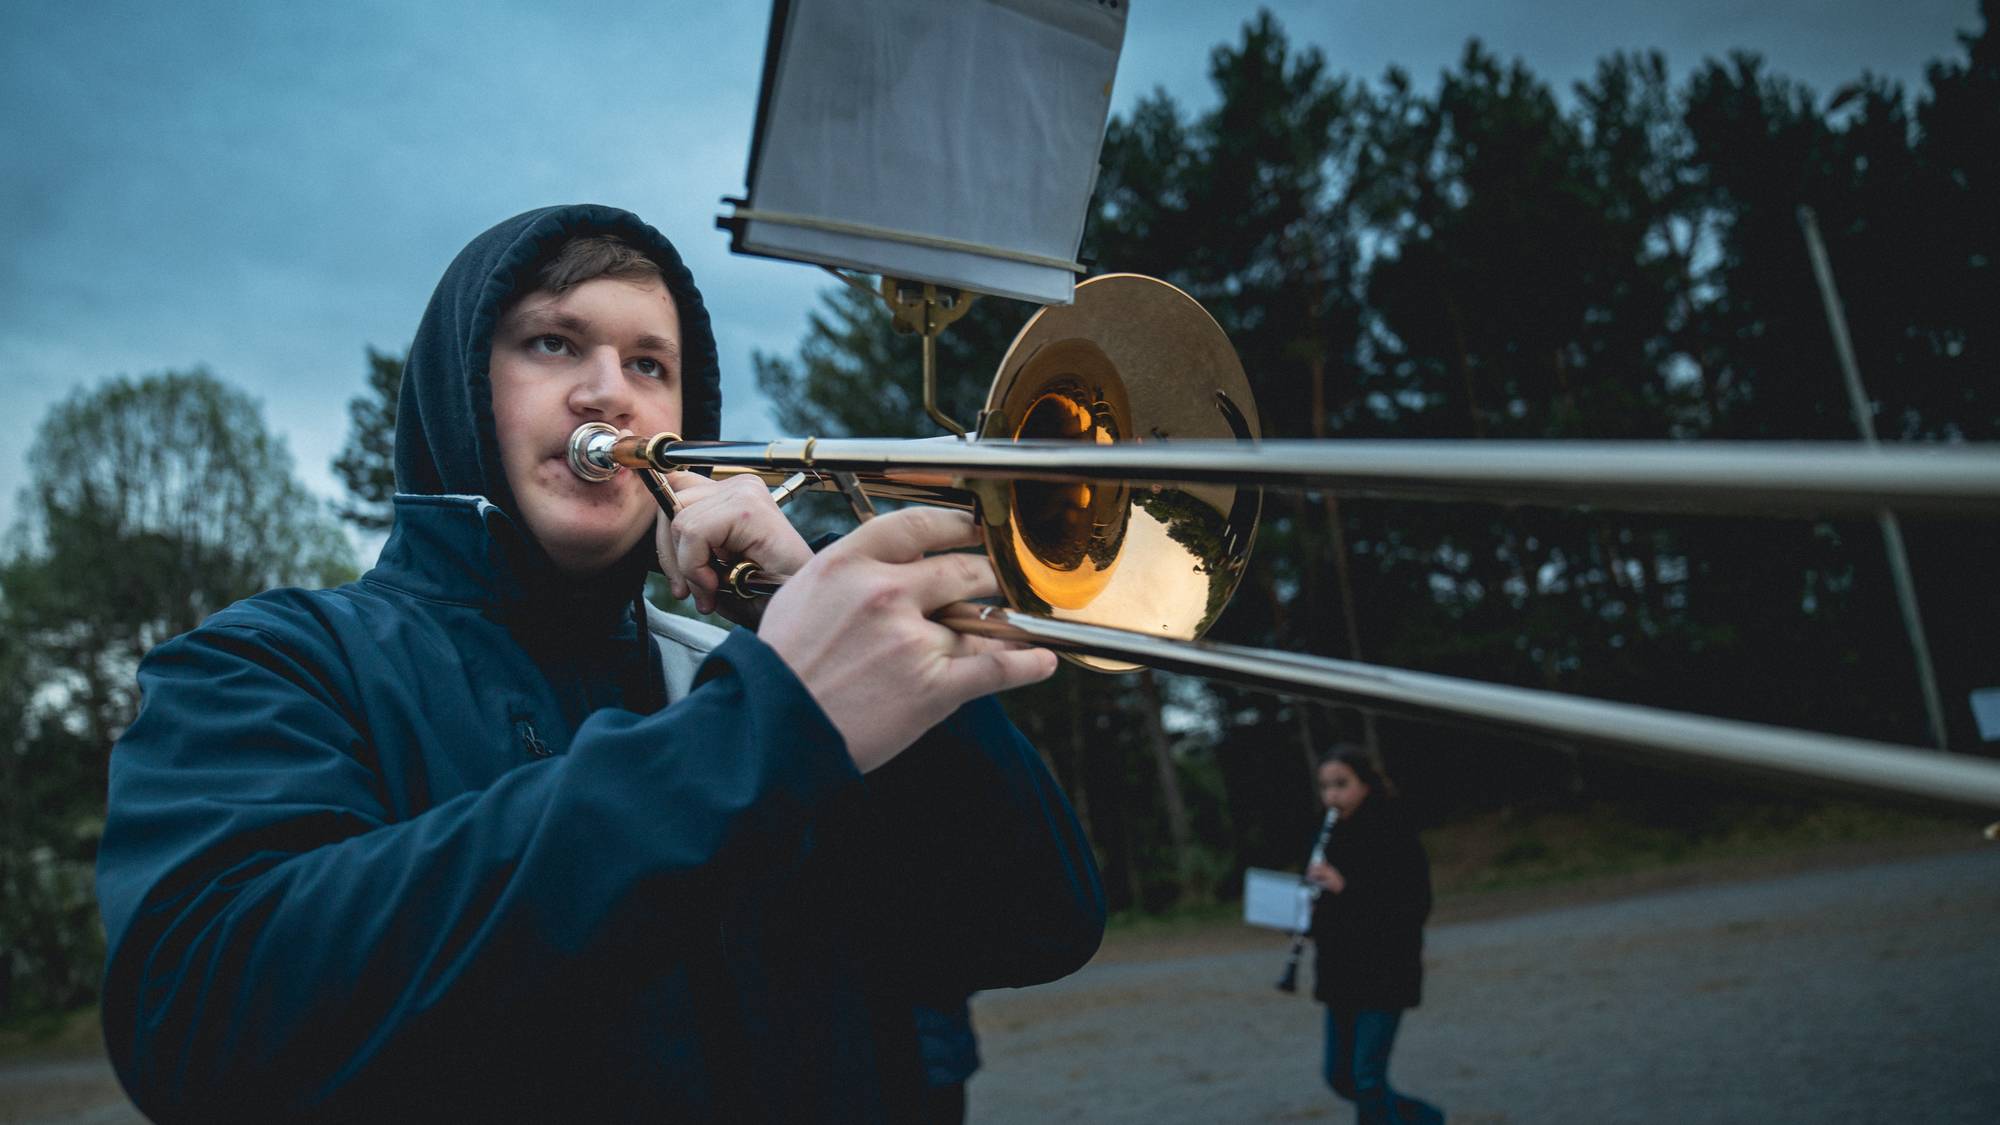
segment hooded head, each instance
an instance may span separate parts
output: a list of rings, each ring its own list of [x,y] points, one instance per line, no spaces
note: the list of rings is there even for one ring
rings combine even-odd
[[[610,235],[657,264],[677,322],[679,357],[679,432],[690,438],[714,438],[719,430],[719,376],[714,339],[700,293],[670,241],[628,212],[591,204],[538,209],[502,222],[475,239],[454,260],[437,287],[414,339],[401,387],[395,454],[397,486],[400,493],[482,495],[534,534],[535,497],[519,497],[510,483],[501,432],[519,443],[518,429],[496,421],[494,390],[495,336],[510,310],[533,306],[543,271],[565,245],[582,238]],[[552,411],[542,438],[566,430],[573,422]],[[572,295],[594,284],[622,297],[629,282],[583,282]],[[635,555],[651,558],[643,543],[634,547]],[[551,340],[539,345],[555,352],[563,345]],[[520,481],[520,451],[516,449],[516,481]],[[637,488],[634,481],[620,480],[618,488]]]

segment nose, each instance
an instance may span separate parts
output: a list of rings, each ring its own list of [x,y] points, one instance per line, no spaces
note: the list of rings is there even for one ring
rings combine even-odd
[[[589,350],[577,368],[577,377],[571,388],[568,405],[579,415],[591,419],[619,423],[629,419],[633,412],[634,402],[622,370],[621,358],[616,349],[608,346],[599,346]]]

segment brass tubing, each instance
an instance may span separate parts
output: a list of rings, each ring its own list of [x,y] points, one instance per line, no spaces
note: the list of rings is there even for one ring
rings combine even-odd
[[[992,606],[958,602],[934,616],[955,631],[1065,651],[1079,651],[1282,694],[1423,720],[1453,722],[1559,741],[1709,760],[1727,766],[1889,791],[1988,811],[2000,810],[2000,761],[1907,746],[1788,729],[1299,654],[1200,641],[1175,641],[1121,629],[1050,619]]]
[[[1393,440],[1164,440],[1088,446],[1062,441],[988,441],[865,439],[782,439],[774,442],[664,441],[653,447],[655,468],[703,466],[765,469],[778,474],[801,470],[844,471],[893,479],[941,474],[962,479],[1215,483],[1312,489],[1391,498],[1732,513],[1872,515],[1882,507],[1974,515],[2000,514],[2000,447],[1990,445],[1867,447],[1835,443],[1734,443]]]
[[[621,468],[667,472],[695,468],[713,468],[716,480],[742,475],[753,475],[783,494],[776,497],[781,504],[800,491],[837,491],[829,472],[809,467],[813,438],[801,443],[803,464],[797,469],[777,469],[754,463],[712,465],[698,459],[678,459],[674,453],[682,448],[714,443],[683,442],[676,433],[664,432],[649,436],[623,435],[604,423],[584,423],[573,432],[568,455],[573,471],[584,480],[606,481]],[[972,498],[947,474],[919,469],[900,469],[884,473],[858,474],[866,491],[877,498],[961,509],[972,508]]]

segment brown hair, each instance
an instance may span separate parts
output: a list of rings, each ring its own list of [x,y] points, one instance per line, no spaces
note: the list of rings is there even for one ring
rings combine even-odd
[[[589,281],[601,278],[629,281],[664,281],[660,266],[652,259],[619,237],[612,235],[592,235],[573,239],[563,244],[536,274],[536,289],[561,294]]]
[[[1318,769],[1335,762],[1346,765],[1371,792],[1392,800],[1399,795],[1395,784],[1382,769],[1376,757],[1364,746],[1353,743],[1339,743],[1322,753],[1315,766],[1315,774]]]

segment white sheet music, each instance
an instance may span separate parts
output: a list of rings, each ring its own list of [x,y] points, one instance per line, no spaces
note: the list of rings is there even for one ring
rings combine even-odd
[[[1245,870],[1244,897],[1244,923],[1291,932],[1303,927],[1309,917],[1310,904],[1309,887],[1302,884],[1297,874],[1252,867]]]
[[[1064,261],[1074,261],[1094,182],[1128,5],[1067,0],[793,0],[764,122],[756,181],[749,185],[751,210],[928,236]],[[1056,304],[1068,304],[1074,277],[1067,269],[847,232],[750,220],[741,239],[746,250]]]

